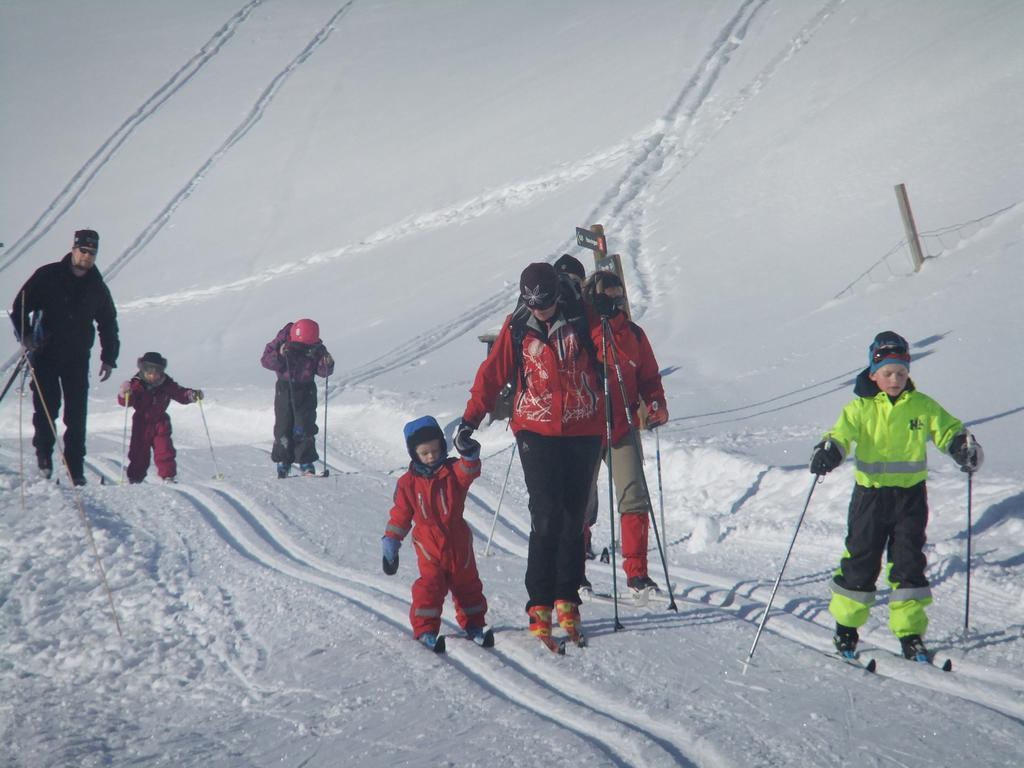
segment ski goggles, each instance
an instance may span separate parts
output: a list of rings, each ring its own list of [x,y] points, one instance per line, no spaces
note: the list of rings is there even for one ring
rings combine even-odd
[[[145,374],[149,374],[164,375],[164,368],[158,365],[150,363],[145,363],[140,368],[140,372]]]
[[[871,361],[876,364],[886,359],[895,359],[910,363],[911,358],[907,346],[899,344],[890,344],[873,349],[871,353]]]

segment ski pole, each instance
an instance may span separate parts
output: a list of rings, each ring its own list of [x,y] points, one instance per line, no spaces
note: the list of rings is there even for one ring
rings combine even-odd
[[[42,408],[55,441],[55,445],[61,463],[64,467],[71,486],[76,490],[75,497],[81,521],[86,531],[88,541],[92,550],[100,580],[104,587],[115,626],[119,636],[123,638],[123,634],[112,594],[95,540],[91,526],[86,515],[80,489],[74,485],[74,480],[64,452],[57,438],[57,432],[54,421],[47,404],[33,364],[26,356],[26,363]]]
[[[778,576],[775,582],[763,615],[760,622],[750,651],[744,665],[744,671],[753,657],[761,634],[766,622],[787,563],[794,546],[800,528],[807,511],[812,495],[817,484],[822,481],[823,475],[816,475],[813,480],[807,498],[793,534],[791,541]]]
[[[323,468],[322,477],[328,477],[330,473],[327,463],[327,412],[329,391],[328,386],[329,380],[329,376],[325,376],[324,399],[324,414],[323,418],[324,426],[322,458]]]
[[[657,523],[654,514],[652,499],[646,477],[641,465],[640,475],[650,517],[663,567],[667,590],[669,595],[669,610],[678,611],[674,597],[667,567],[666,553],[663,547]],[[615,371],[618,378],[625,414],[638,460],[642,464],[643,455],[639,435],[634,423],[629,406],[617,350],[612,342],[611,350]],[[609,468],[611,465],[611,450],[609,446]],[[607,326],[608,320],[603,318],[603,323]]]
[[[200,407],[200,411],[204,427],[208,440],[210,451],[216,474],[213,477],[213,479],[223,479],[223,475],[218,468],[211,439],[203,406],[203,398],[197,398],[197,402]]]
[[[624,628],[620,622],[618,612],[617,574],[615,551],[616,547],[616,531],[615,506],[612,471],[612,416],[609,384],[608,351],[608,341],[609,327],[607,318],[602,318],[602,353],[604,372],[603,388],[605,403],[606,427],[606,459],[608,470],[609,508],[611,539],[611,551],[610,555],[612,572],[614,616],[613,630],[617,631]]]
[[[23,409],[25,386],[28,372],[25,368],[20,382],[18,422],[19,428],[18,432],[19,454],[19,472],[21,481],[20,486],[21,508],[23,514],[26,510],[25,493],[25,486],[26,484],[25,477],[23,441]]]
[[[964,466],[961,470],[967,472],[967,534],[966,557],[966,578],[965,601],[964,636],[969,632],[969,622],[972,550],[972,482],[974,470]],[[969,450],[974,440],[973,435],[968,434],[967,439]]]
[[[513,443],[508,466],[490,530],[486,546],[484,552],[484,556],[489,556],[489,551],[505,493],[510,474],[511,468],[517,448],[517,443]]]
[[[120,484],[124,484],[125,480],[127,457],[127,436],[128,418],[129,404],[131,392],[130,389],[125,392],[124,419],[122,446],[122,456],[121,469]]]
[[[662,483],[662,472],[660,448],[660,435],[659,428],[654,428],[656,444],[656,460],[659,500],[659,511],[661,523],[661,532],[663,536],[662,558],[667,562],[667,556],[668,536],[665,521],[663,488]]]
[[[2,401],[4,397],[8,392],[25,364],[27,352],[23,350],[13,370],[0,395],[0,401]]]

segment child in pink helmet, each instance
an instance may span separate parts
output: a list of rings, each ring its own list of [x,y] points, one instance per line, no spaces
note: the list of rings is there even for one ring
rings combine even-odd
[[[288,477],[292,463],[298,463],[301,473],[306,476],[316,476],[314,462],[319,458],[315,447],[317,398],[314,376],[328,377],[334,372],[334,361],[320,338],[318,324],[310,319],[301,319],[291,323],[287,323],[266,346],[261,359],[262,367],[276,372],[274,442],[271,459],[276,462],[278,478]]]

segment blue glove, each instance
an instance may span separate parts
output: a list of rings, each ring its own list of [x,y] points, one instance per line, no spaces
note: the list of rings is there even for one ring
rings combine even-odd
[[[381,540],[383,557],[382,562],[383,571],[388,575],[393,575],[397,572],[399,565],[399,558],[398,553],[401,546],[401,541],[392,537],[384,536]]]

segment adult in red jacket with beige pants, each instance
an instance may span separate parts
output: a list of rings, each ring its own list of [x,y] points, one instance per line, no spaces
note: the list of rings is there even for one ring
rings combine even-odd
[[[667,422],[668,414],[658,365],[648,338],[641,328],[630,320],[623,311],[624,289],[621,280],[613,272],[599,271],[590,277],[586,294],[591,298],[601,293],[613,302],[614,311],[608,319],[611,335],[607,342],[615,349],[608,352],[609,391],[611,395],[612,429],[611,473],[615,487],[616,503],[621,515],[623,569],[627,577],[627,586],[632,589],[658,589],[648,574],[648,536],[650,507],[643,478],[643,457],[634,442],[626,415],[627,407],[636,425],[642,400],[646,409],[646,424],[649,429]],[[596,522],[598,507],[597,477],[595,473],[587,516],[587,540],[590,527]],[[593,330],[593,338],[598,354],[603,354],[603,329],[599,326]],[[627,399],[624,404],[621,386],[614,365],[617,356]]]

